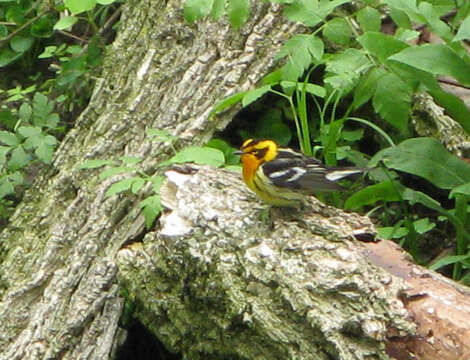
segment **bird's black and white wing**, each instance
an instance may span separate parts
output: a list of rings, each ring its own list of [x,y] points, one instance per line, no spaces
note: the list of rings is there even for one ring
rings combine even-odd
[[[293,151],[289,149],[279,149],[278,155],[274,160],[264,163],[261,167],[263,173],[275,186],[298,190],[307,193],[311,193],[315,191],[325,191],[340,190],[342,187],[335,182],[350,175],[363,172],[363,169],[353,168],[328,168],[318,160]]]

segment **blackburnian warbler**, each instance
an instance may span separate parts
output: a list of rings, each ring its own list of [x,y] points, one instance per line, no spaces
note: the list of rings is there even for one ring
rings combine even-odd
[[[243,178],[248,187],[253,191],[263,200],[272,205],[279,206],[298,206],[305,195],[311,195],[318,191],[329,191],[339,190],[343,188],[335,182],[352,174],[362,173],[364,169],[349,167],[327,167],[318,160],[288,148],[281,147],[273,140],[259,140],[249,139],[244,141],[239,152],[243,166]]]

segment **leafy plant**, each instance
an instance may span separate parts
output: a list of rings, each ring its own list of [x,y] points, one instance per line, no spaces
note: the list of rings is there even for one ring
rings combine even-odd
[[[235,149],[231,148],[227,143],[221,140],[212,139],[205,147],[194,146],[185,148],[177,152],[168,160],[159,164],[157,172],[151,176],[139,169],[139,163],[143,160],[139,157],[127,156],[119,157],[119,161],[105,160],[89,160],[78,167],[81,169],[93,169],[107,166],[108,168],[99,174],[99,179],[103,181],[108,178],[121,174],[125,175],[125,178],[114,183],[106,190],[106,197],[126,192],[136,195],[150,185],[150,191],[152,195],[147,196],[139,203],[139,207],[141,207],[146,220],[146,225],[149,229],[162,210],[162,208],[159,192],[165,178],[161,174],[161,170],[173,164],[179,164],[189,162],[202,165],[207,165],[218,167],[225,165],[234,166],[240,159],[233,154]],[[147,136],[153,141],[166,142],[172,147],[177,138],[162,130],[156,129],[151,129],[147,131]]]
[[[25,185],[25,179],[24,172],[26,168],[38,161],[47,164],[51,163],[54,149],[57,144],[57,139],[53,134],[59,130],[59,116],[54,110],[54,102],[50,101],[46,96],[39,92],[36,92],[31,104],[25,100],[16,113],[8,112],[8,116],[4,115],[3,119],[9,119],[1,125],[10,130],[0,130],[0,174],[0,201],[6,201],[2,200],[7,196],[15,193],[15,188],[20,185]]]
[[[72,116],[85,106],[91,91],[92,72],[97,70],[100,64],[101,49],[104,45],[99,36],[104,34],[103,27],[109,27],[108,19],[113,17],[115,8],[97,4],[112,4],[115,0],[67,0],[63,3],[46,2],[40,3],[30,0],[0,2],[0,66],[5,70],[0,91],[0,219],[6,219],[21,196],[21,190],[27,186],[38,170],[36,164],[50,164],[59,139],[66,130]]]
[[[436,221],[446,221],[453,225],[456,236],[456,255],[446,256],[435,263],[432,268],[453,264],[453,277],[470,283],[469,239],[468,232],[469,165],[449,154],[435,139],[405,139],[410,137],[409,121],[413,94],[424,90],[470,133],[470,112],[459,98],[442,90],[436,76],[445,75],[451,76],[464,86],[470,86],[470,58],[462,40],[470,38],[470,4],[465,1],[440,1],[402,0],[366,1],[353,8],[342,6],[351,2],[342,0],[318,1],[272,0],[284,5],[284,15],[292,21],[302,23],[311,29],[311,34],[299,34],[286,41],[276,58],[285,63],[264,79],[258,88],[232,96],[214,107],[214,114],[241,101],[244,108],[267,93],[274,93],[286,100],[291,111],[300,148],[306,154],[321,154],[328,165],[335,165],[337,160],[346,158],[363,167],[367,162],[367,156],[353,148],[364,135],[364,130],[356,133],[344,127],[347,122],[356,122],[380,135],[379,147],[387,147],[374,156],[369,165],[377,167],[368,174],[376,183],[359,191],[348,199],[345,204],[350,210],[374,207],[369,213],[384,214],[385,225],[379,230],[382,236],[398,239],[415,257],[419,257],[418,240],[422,235],[435,230]],[[450,192],[448,203],[454,201],[454,207],[448,210],[438,201],[423,192],[406,187],[399,182],[399,172],[425,179],[438,188]],[[193,6],[191,22],[211,14],[216,2],[192,0],[185,3]],[[437,44],[421,44],[417,41],[420,34],[416,29],[426,27],[443,41]],[[397,26],[393,34],[381,32],[382,20],[386,14]],[[380,125],[358,115],[367,106],[372,106]],[[432,217],[420,215],[416,210],[417,205],[430,209],[439,215]],[[273,125],[273,132],[262,136],[280,139]],[[272,115],[266,123],[277,123],[279,118]],[[194,8],[205,3],[206,9],[198,13]],[[270,129],[270,124],[260,124],[257,128]],[[241,132],[246,137],[259,135],[257,131],[252,134]]]
[[[444,208],[440,203],[421,192],[406,187],[395,180],[390,180],[369,186],[357,192],[346,201],[346,208],[357,209],[367,205],[373,205],[380,203],[407,202],[411,205],[418,203],[437,212],[448,220],[455,228],[457,245],[456,256],[442,258],[439,262],[433,265],[434,269],[445,265],[454,264],[453,278],[458,279],[462,278],[462,269],[468,269],[467,263],[463,263],[469,253],[470,235],[468,231],[468,202],[470,198],[470,165],[449,153],[440,142],[432,138],[415,138],[404,141],[397,146],[384,149],[379,152],[371,159],[370,166],[377,166],[380,162],[389,169],[396,170],[424,178],[438,188],[450,191],[449,198],[455,200],[455,208],[450,210]],[[408,243],[412,246],[417,243],[410,236],[421,234],[434,228],[435,224],[427,218],[412,221],[407,218],[400,221],[393,227],[381,228],[381,234],[386,237],[403,239],[402,244]]]

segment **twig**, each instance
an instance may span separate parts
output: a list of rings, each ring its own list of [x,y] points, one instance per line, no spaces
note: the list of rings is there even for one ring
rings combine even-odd
[[[111,27],[114,22],[120,15],[122,10],[121,11],[121,7],[119,7],[109,18],[100,30],[99,29],[98,35],[101,35]],[[86,52],[88,45],[87,43],[83,48],[79,55],[81,55]]]
[[[2,39],[0,39],[0,47],[4,45],[6,43],[17,34],[30,25],[47,13],[50,10],[45,10],[28,21],[21,26],[17,29],[4,38]]]
[[[82,38],[69,32],[61,30],[58,30],[59,33],[63,35],[79,41],[83,43],[88,43],[88,40]]]

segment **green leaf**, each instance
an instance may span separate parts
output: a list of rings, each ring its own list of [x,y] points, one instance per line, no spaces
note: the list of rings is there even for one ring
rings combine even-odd
[[[8,65],[12,63],[18,59],[22,56],[22,53],[17,53],[12,51],[7,47],[3,47],[5,48],[0,49],[0,67],[3,67]]]
[[[324,19],[323,14],[319,14],[319,9],[318,0],[298,0],[289,5],[285,6],[284,11],[284,15],[290,20],[296,22],[300,22],[309,27],[314,27]]]
[[[469,258],[470,258],[470,253],[468,253],[464,255],[458,255],[446,256],[442,258],[441,258],[429,266],[430,271],[431,270],[436,270],[444,266],[460,262]]]
[[[234,155],[234,152],[237,150],[234,148],[225,141],[224,140],[215,138],[216,139],[212,139],[205,145],[208,147],[214,148],[219,150],[223,152],[225,160],[225,165],[230,164],[238,164],[240,160],[240,156],[238,155]]]
[[[403,227],[394,226],[392,227],[380,227],[376,230],[378,230],[378,237],[382,239],[386,239],[390,240],[395,239],[399,239],[404,237],[408,235],[409,231],[407,228]]]
[[[423,234],[433,229],[436,225],[435,223],[430,221],[429,218],[423,218],[413,222],[413,224],[415,231],[419,234]]]
[[[246,93],[247,92],[241,92],[230,96],[223,100],[217,104],[215,106],[211,113],[211,117],[212,116],[236,104],[242,100]]]
[[[158,216],[163,209],[162,205],[161,204],[161,200],[159,195],[153,195],[140,202],[139,205],[142,209],[144,216],[146,220],[146,226],[148,230],[152,225],[157,216]]]
[[[40,18],[31,25],[30,30],[31,35],[37,38],[49,38],[52,36],[53,32],[53,23],[52,19],[48,16],[43,16]]]
[[[357,19],[361,27],[364,32],[374,31],[379,32],[381,28],[381,15],[379,11],[372,7],[366,6],[357,13]]]
[[[32,109],[30,105],[27,103],[25,102],[20,106],[18,114],[20,119],[23,121],[21,122],[27,123],[30,121],[32,113]]]
[[[387,167],[422,177],[438,187],[444,189],[451,189],[457,186],[470,182],[470,165],[449,153],[439,141],[433,138],[412,138],[404,141],[397,146],[385,149],[378,152],[371,160],[369,166],[375,167],[381,160]]]
[[[24,176],[22,171],[16,171],[14,172],[9,174],[8,177],[8,178],[10,182],[14,186],[20,185],[24,183]]]
[[[397,26],[402,29],[406,29],[411,30],[412,28],[412,24],[410,19],[406,12],[396,9],[392,8],[391,10],[390,8],[390,16]]]
[[[320,22],[324,20],[334,9],[334,8],[350,1],[351,0],[338,0],[328,1],[308,0],[297,0],[284,8],[284,13],[288,18],[290,20],[296,22],[300,22],[307,26],[312,27],[316,25]]]
[[[212,7],[212,9],[210,15],[212,19],[212,20],[216,21],[217,20],[224,14],[225,10],[226,0],[214,0]]]
[[[466,39],[470,39],[470,16],[467,16],[460,25],[456,35],[455,36],[452,41],[458,41]]]
[[[414,13],[418,11],[416,3],[416,0],[383,0],[383,2],[392,8],[407,12]]]
[[[43,142],[48,145],[53,146],[57,145],[58,141],[57,140],[54,136],[50,135],[47,135],[43,137]]]
[[[439,88],[434,90],[428,88],[429,93],[432,95],[441,106],[445,107],[446,111],[470,134],[470,112],[466,105],[460,98],[453,94],[443,91]]]
[[[392,73],[389,73],[378,80],[376,91],[373,97],[373,106],[376,112],[380,114],[383,118],[405,134],[408,130],[408,120],[411,110],[411,89],[396,75]]]
[[[424,1],[419,4],[418,9],[419,13],[425,18],[430,27],[432,31],[438,35],[443,39],[447,41],[451,41],[453,37],[453,33],[450,27],[443,21],[439,18],[444,14],[438,14],[435,9],[435,6],[427,2]]]
[[[349,26],[347,22],[344,18],[340,18],[336,17],[338,18],[334,18],[326,23],[323,28],[323,34],[326,38],[332,42],[342,45],[348,45],[351,39],[352,34]]]
[[[184,19],[190,23],[196,22],[194,21],[201,19],[209,14],[212,8],[213,0],[186,0],[184,6]]]
[[[450,200],[451,199],[461,195],[470,196],[470,182],[463,184],[456,187],[452,189],[449,195]]]
[[[360,80],[354,91],[353,106],[354,111],[371,99],[376,90],[378,81],[387,73],[386,70],[380,67],[374,67],[364,76]]]
[[[389,202],[400,201],[402,198],[400,193],[403,189],[403,185],[397,182],[391,181],[385,181],[380,183],[368,186],[358,191],[347,199],[345,203],[345,209],[352,210],[359,209],[367,205],[372,205],[380,201]]]
[[[11,149],[11,147],[4,146],[0,146],[0,166],[4,166],[6,163],[6,156]]]
[[[29,36],[18,35],[13,37],[10,41],[10,45],[11,49],[18,53],[22,53],[25,52],[31,48],[31,47],[34,43],[34,38],[30,36]]]
[[[99,179],[102,180],[115,175],[128,172],[134,171],[134,169],[128,167],[122,166],[115,166],[117,167],[112,167],[101,172],[99,176]]]
[[[168,131],[159,129],[147,129],[146,131],[146,135],[151,138],[151,140],[161,141],[166,142],[164,141],[172,142],[177,139],[179,138],[176,136],[171,135]]]
[[[0,25],[0,39],[3,38],[5,38],[8,34],[8,29],[5,25],[1,24]]]
[[[282,68],[283,79],[296,81],[303,73],[306,68],[310,66],[314,59],[318,62],[322,59],[324,52],[324,45],[322,41],[313,34],[309,35],[301,34],[297,34],[284,43],[279,52],[274,59],[280,59],[284,57],[288,58],[287,63]]]
[[[38,57],[39,59],[46,58],[54,56],[55,53],[57,49],[57,46],[46,46],[44,50]]]
[[[245,95],[242,100],[242,106],[245,107],[247,106],[258,99],[271,90],[271,85],[265,85],[260,87],[246,92]]]
[[[16,169],[20,169],[27,165],[30,161],[30,157],[24,150],[22,146],[16,146],[11,153],[11,156],[9,161],[8,164],[10,168],[16,170]]]
[[[357,38],[358,42],[371,54],[375,56],[383,62],[390,56],[403,50],[404,49],[409,47],[409,45],[391,36],[382,33],[376,32],[368,32]]]
[[[442,214],[448,215],[448,212],[441,207],[440,203],[427,195],[421,192],[413,190],[409,188],[405,188],[402,192],[403,199],[407,201],[412,205],[419,203],[425,206]]]
[[[4,110],[0,110],[0,123],[2,126],[4,128],[13,130],[17,124],[18,119],[12,113],[9,109],[2,109]]]
[[[74,16],[65,16],[61,18],[60,18],[54,26],[53,29],[56,30],[63,30],[71,28],[78,20],[78,18]]]
[[[105,160],[97,159],[95,160],[89,160],[83,163],[76,168],[81,169],[93,169],[101,167],[107,165],[113,165],[114,163],[114,161],[110,160]]]
[[[134,178],[129,178],[122,180],[115,183],[110,186],[107,190],[105,194],[105,197],[109,197],[116,194],[129,190],[135,180]]]
[[[279,83],[282,79],[282,71],[281,69],[277,69],[269,73],[263,77],[260,83],[262,84],[260,85],[273,85]]]
[[[168,163],[181,163],[192,162],[201,165],[205,164],[216,167],[219,167],[223,165],[225,161],[224,156],[222,152],[216,149],[205,147],[200,147],[194,146],[192,147],[188,147],[184,149],[179,152],[168,161]]]
[[[79,13],[91,10],[95,7],[96,3],[96,0],[64,0],[64,4],[68,10],[70,10],[73,15],[79,14]]]
[[[18,145],[20,143],[20,139],[16,136],[16,134],[6,131],[0,131],[0,142],[4,143],[5,145],[14,146]]]
[[[123,156],[118,159],[121,161],[125,164],[129,165],[133,165],[138,163],[142,161],[143,159],[139,157],[129,156]]]
[[[49,114],[53,111],[54,107],[53,102],[50,102],[46,96],[39,92],[36,92],[33,99],[33,111],[35,123],[37,125],[43,126],[46,119]]]
[[[389,58],[391,60],[403,63],[436,75],[448,75],[452,76],[465,86],[470,86],[470,65],[459,57],[457,53],[453,49],[446,45],[442,44],[428,44],[420,46],[407,48]]]
[[[355,142],[363,138],[364,133],[364,129],[362,128],[360,128],[356,130],[342,130],[341,134],[341,138],[342,138],[347,141],[354,142]]]
[[[413,30],[399,28],[395,33],[394,37],[399,40],[405,42],[409,42],[416,39],[420,36],[420,32]]]
[[[166,179],[164,176],[159,175],[157,176],[152,176],[149,180],[151,181],[153,190],[156,194],[157,193],[160,191],[160,187],[161,187],[163,183]]]
[[[0,178],[0,200],[4,198],[4,197],[13,193],[14,193],[14,187],[10,182],[7,177],[4,176]]]
[[[227,11],[229,19],[232,25],[235,29],[239,29],[247,20],[249,16],[250,12],[250,0],[228,0],[228,4]]]
[[[41,129],[39,127],[27,126],[22,126],[18,128],[18,133],[22,135],[22,136],[26,138],[35,137],[40,137],[42,133]]]
[[[54,129],[56,128],[60,120],[59,115],[56,113],[52,113],[48,115],[47,116],[45,120],[44,125],[44,126],[49,128]]]
[[[52,158],[54,149],[54,147],[49,145],[44,142],[41,142],[35,151],[36,156],[43,162],[47,164],[49,164],[52,162]]]
[[[283,92],[287,94],[292,94],[295,89],[296,89],[301,92],[305,90],[308,93],[314,96],[318,96],[319,97],[324,98],[326,94],[326,92],[325,88],[318,85],[309,83],[305,84],[301,82],[287,81],[281,81],[280,84],[283,89]]]
[[[146,180],[140,177],[136,177],[131,187],[131,191],[133,194],[137,194],[141,188],[145,185],[146,181]]]
[[[372,64],[364,52],[356,49],[350,48],[341,53],[339,53],[332,55],[327,63],[326,70],[330,73],[325,77],[324,81],[335,89],[337,89],[344,94],[349,91],[364,71],[366,71]]]
[[[101,5],[109,5],[118,1],[119,0],[96,0],[97,3]]]

